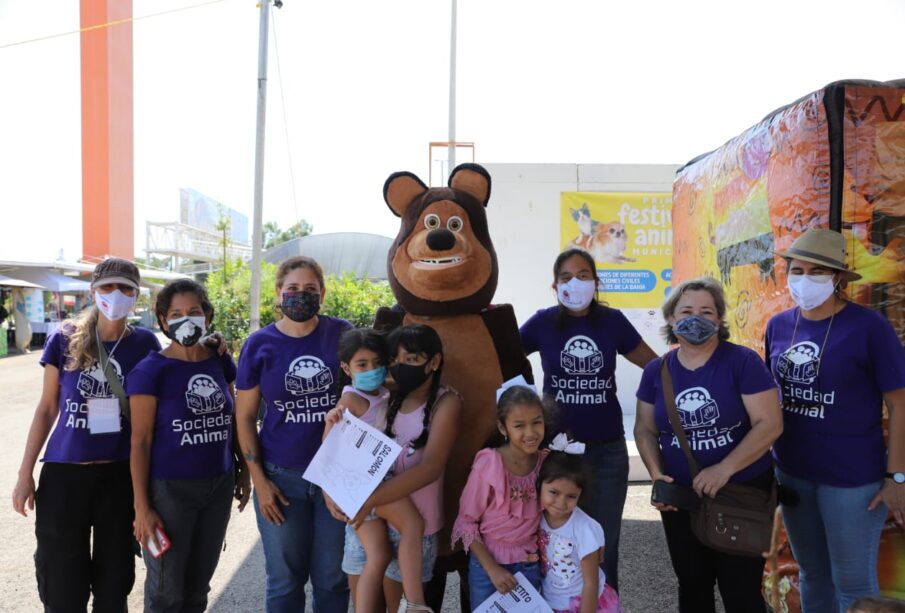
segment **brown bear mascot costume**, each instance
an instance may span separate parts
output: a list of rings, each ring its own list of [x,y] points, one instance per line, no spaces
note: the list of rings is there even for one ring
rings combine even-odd
[[[450,175],[447,188],[429,188],[413,174],[406,172],[393,173],[384,184],[384,198],[393,213],[401,218],[400,230],[388,253],[388,279],[398,303],[397,309],[379,309],[374,327],[386,329],[403,324],[421,323],[433,327],[442,339],[444,356],[444,381],[460,392],[463,398],[462,422],[460,433],[447,465],[444,489],[444,529],[440,534],[440,554],[432,582],[425,587],[428,604],[437,612],[441,607],[447,572],[459,571],[462,611],[469,611],[466,578],[467,566],[463,552],[452,553],[449,540],[450,531],[457,514],[459,499],[475,455],[495,430],[495,392],[503,382],[520,374],[532,381],[530,365],[522,348],[515,316],[511,305],[489,305],[497,286],[498,263],[488,229],[485,210],[490,196],[491,180],[486,170],[477,164],[461,164]]]

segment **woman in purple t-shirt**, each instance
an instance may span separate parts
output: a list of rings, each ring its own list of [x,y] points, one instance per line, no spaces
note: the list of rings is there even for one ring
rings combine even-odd
[[[664,335],[668,344],[678,344],[678,348],[646,365],[637,393],[635,442],[653,481],[673,482],[693,487],[698,496],[713,496],[730,480],[769,490],[774,480],[769,448],[783,430],[776,385],[757,352],[729,342],[725,300],[721,286],[709,276],[680,283],[663,303]],[[678,580],[680,613],[706,613],[715,611],[713,585],[717,582],[727,613],[763,613],[765,608],[760,589],[765,559],[721,553],[702,545],[692,532],[689,512],[658,503],[672,564]],[[672,384],[677,412],[692,452],[702,469],[694,479],[669,419],[661,381],[661,363],[665,359]]]
[[[801,602],[805,613],[847,610],[858,597],[878,593],[877,560],[880,536],[888,508],[900,524],[905,513],[905,409],[905,352],[891,324],[879,313],[848,301],[843,292],[846,283],[861,278],[845,265],[845,238],[838,232],[813,228],[795,240],[787,251],[777,253],[787,260],[789,292],[798,306],[778,314],[769,321],[766,330],[766,356],[782,394],[784,432],[774,447],[778,478],[784,487],[794,492],[783,506],[783,516],[795,559],[800,565]],[[882,436],[882,406],[885,401],[890,414],[888,451]]]
[[[345,320],[318,314],[326,292],[322,268],[311,258],[299,256],[282,261],[276,274],[276,292],[283,318],[249,335],[240,354],[237,379],[237,428],[242,453],[247,461],[254,486],[254,504],[265,557],[266,579],[266,606],[267,613],[305,610],[305,582],[312,580],[315,610],[323,611],[347,611],[349,595],[348,584],[341,568],[345,526],[330,515],[319,488],[302,477],[322,440],[325,414],[337,404],[336,383],[339,367],[338,344],[341,334],[353,326]],[[259,434],[257,423],[261,398],[266,407]]]
[[[147,572],[144,595],[145,612],[204,610],[226,531],[233,494],[239,500],[238,511],[243,511],[249,495],[249,479],[242,460],[236,466],[233,453],[237,448],[233,423],[235,366],[233,359],[199,343],[210,325],[214,311],[203,286],[191,280],[181,279],[170,282],[159,292],[154,309],[160,329],[173,341],[161,351],[151,353],[132,370],[127,387],[132,411],[131,469],[135,511],[134,535],[143,548]],[[159,541],[159,534],[165,535],[166,543]]]
[[[92,593],[95,611],[124,611],[134,580],[134,553],[132,491],[129,470],[129,422],[122,419],[119,397],[134,366],[149,353],[161,348],[153,332],[127,325],[126,320],[139,292],[139,270],[132,262],[111,257],[97,265],[92,274],[94,304],[63,324],[60,331],[48,336],[40,362],[44,368],[43,391],[33,419],[12,500],[15,510],[25,516],[27,507],[36,511],[35,530],[37,545],[35,556],[39,595],[47,611],[84,611]],[[45,440],[47,444],[37,492],[32,474]],[[99,355],[98,343],[103,343],[106,357]]]
[[[617,353],[641,368],[656,356],[622,313],[596,301],[599,284],[594,259],[582,249],[569,249],[558,255],[553,266],[553,288],[558,298],[558,305],[539,311],[521,326],[520,334],[525,354],[539,351],[544,373],[543,393],[554,399],[560,412],[559,421],[552,433],[565,431],[573,438],[586,444],[586,459],[592,471],[592,478],[581,499],[581,507],[603,527],[607,540],[602,567],[610,584],[618,590],[618,562],[621,521],[627,493],[629,462],[624,433],[622,411],[617,398],[615,372]]]

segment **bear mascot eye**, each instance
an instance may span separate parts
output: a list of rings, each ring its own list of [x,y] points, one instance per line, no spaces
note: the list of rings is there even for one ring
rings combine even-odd
[[[439,216],[435,214],[430,214],[425,217],[424,224],[427,229],[430,230],[436,229],[440,227],[441,223]]]
[[[447,227],[450,231],[457,232],[461,231],[464,225],[463,221],[460,217],[456,216],[452,216],[447,223]]]

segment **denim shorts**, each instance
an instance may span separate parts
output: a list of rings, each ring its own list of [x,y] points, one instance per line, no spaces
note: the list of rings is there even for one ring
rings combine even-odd
[[[366,555],[363,545],[351,525],[346,525],[344,550],[342,564],[342,570],[348,575],[360,575],[365,567]],[[431,534],[422,538],[422,582],[427,582],[431,580],[433,575],[433,568],[436,562],[438,545],[438,534]],[[399,583],[402,581],[397,556],[398,547],[401,535],[389,525],[388,534],[393,551],[390,563],[385,573],[385,577]]]

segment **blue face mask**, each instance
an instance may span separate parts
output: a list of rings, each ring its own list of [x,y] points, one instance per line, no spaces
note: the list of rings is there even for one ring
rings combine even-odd
[[[718,331],[718,325],[709,320],[697,315],[691,315],[676,322],[673,327],[674,333],[693,345],[700,345],[704,343]]]
[[[353,387],[364,392],[372,392],[378,389],[385,381],[387,374],[387,369],[384,365],[372,370],[354,373],[352,375]]]

